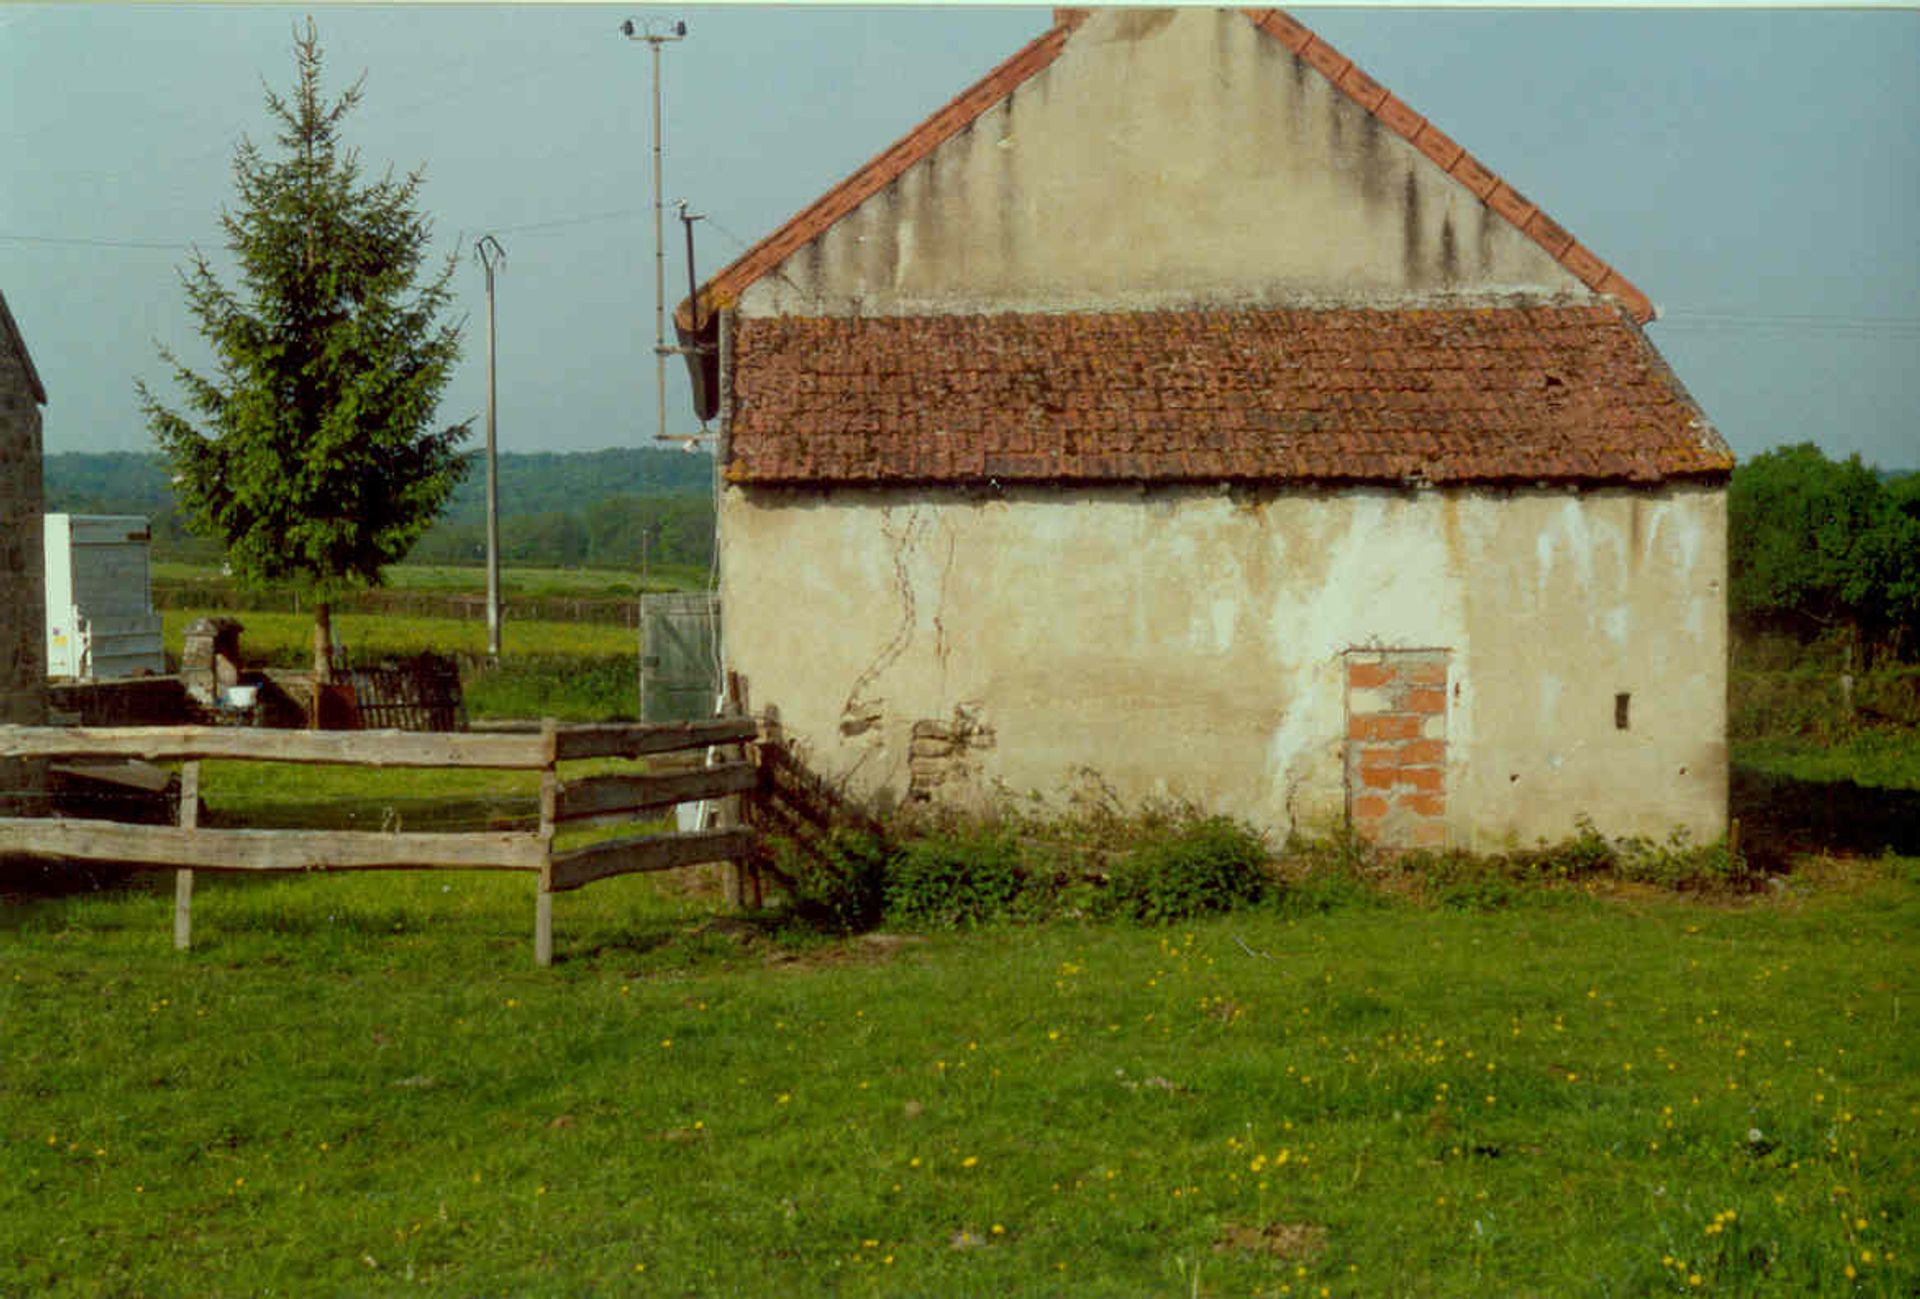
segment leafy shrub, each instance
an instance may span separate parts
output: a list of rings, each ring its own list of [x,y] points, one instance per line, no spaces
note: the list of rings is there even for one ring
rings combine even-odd
[[[889,917],[909,926],[934,928],[953,928],[1006,917],[1022,892],[1027,879],[1018,838],[1006,829],[977,828],[933,833],[909,844],[894,863],[886,887],[886,911]]]
[[[1152,923],[1165,923],[1216,911],[1227,911],[1258,900],[1268,891],[1268,851],[1255,831],[1231,819],[1216,816],[1174,825],[1146,839],[1120,861],[1111,876],[1105,902],[1110,913]]]
[[[1677,829],[1662,843],[1642,837],[1629,837],[1616,841],[1618,862],[1617,871],[1620,878],[1678,890],[1705,891],[1741,890],[1753,887],[1759,878],[1743,857],[1732,853],[1724,840],[1708,844],[1694,844],[1685,829]]]
[[[801,920],[820,928],[849,934],[871,928],[878,923],[883,913],[893,852],[878,836],[854,830],[835,830],[818,852],[808,852],[784,841],[775,845],[779,869],[792,881],[792,909]]]

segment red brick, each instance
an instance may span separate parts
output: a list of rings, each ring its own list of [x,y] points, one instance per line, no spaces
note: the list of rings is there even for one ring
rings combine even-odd
[[[1446,742],[1442,740],[1417,739],[1408,741],[1398,746],[1396,751],[1400,763],[1406,765],[1427,765],[1444,764],[1446,757]]]
[[[1426,688],[1416,688],[1408,691],[1405,698],[1405,707],[1408,711],[1424,714],[1434,714],[1444,712],[1446,705],[1446,693],[1444,689]]]
[[[1385,663],[1360,663],[1349,663],[1347,677],[1348,688],[1369,688],[1387,684],[1395,680],[1395,670],[1392,665]]]
[[[1385,798],[1373,795],[1364,795],[1353,800],[1352,809],[1353,815],[1357,820],[1376,821],[1386,816],[1389,804]]]
[[[1423,817],[1444,817],[1446,802],[1444,795],[1414,793],[1399,795],[1396,800],[1397,807]]]
[[[1360,769],[1360,783],[1364,788],[1384,790],[1392,788],[1396,783],[1402,783],[1403,775],[1402,770],[1396,765],[1370,766],[1363,763]]]
[[[1401,767],[1394,773],[1398,784],[1422,793],[1445,794],[1445,773],[1443,769],[1435,767]]]
[[[1406,672],[1407,681],[1415,686],[1444,685],[1447,680],[1448,667],[1443,661],[1410,665]]]
[[[1414,739],[1419,737],[1422,723],[1418,716],[1398,714],[1365,715],[1349,718],[1348,738],[1356,740],[1395,740]]]
[[[1401,752],[1407,742],[1382,742],[1378,743],[1354,743],[1350,746],[1357,756],[1358,765],[1361,770],[1398,769],[1403,763]]]

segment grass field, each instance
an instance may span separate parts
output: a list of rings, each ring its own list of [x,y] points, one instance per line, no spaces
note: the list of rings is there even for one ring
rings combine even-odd
[[[555,568],[502,566],[501,587],[503,596],[604,597],[635,597],[644,591],[694,589],[707,584],[707,571],[687,565],[656,565],[645,584],[632,568],[612,569]],[[386,586],[389,590],[473,594],[485,594],[486,570],[478,566],[399,564],[386,569]],[[162,560],[151,565],[153,581],[158,586],[228,585],[216,566]]]
[[[727,917],[691,881],[620,878],[556,899],[556,967],[530,966],[534,887],[527,878],[469,873],[200,879],[191,954],[172,952],[168,876],[120,890],[4,899],[0,931],[0,1295],[1226,1295],[1920,1295],[1920,856],[1808,857],[1761,895],[1699,899],[1615,884],[1457,891],[1453,908],[1349,886],[1169,930],[1082,921],[828,939],[775,916]],[[216,822],[473,828],[530,811],[533,784],[520,774],[300,770],[207,763],[204,791]],[[1920,747],[1909,732],[1825,746],[1783,735],[1740,742],[1735,765],[1774,788],[1900,811],[1920,789]],[[630,631],[556,624],[526,626],[533,666],[492,682],[500,715],[617,713],[634,664]],[[360,655],[479,649],[471,624],[341,616],[342,637]],[[249,652],[303,662],[308,619],[247,614]]]
[[[1272,908],[1173,931],[1075,924],[835,941],[787,938],[713,919],[705,901],[624,879],[559,900],[560,967],[528,969],[529,886],[500,876],[322,877],[202,887],[191,956],[169,951],[166,899],[143,893],[46,899],[8,907],[0,995],[7,1031],[0,1114],[0,1292],[11,1294],[1073,1294],[1911,1294],[1920,1282],[1920,1033],[1920,877],[1912,860],[1865,864],[1743,907],[1555,891],[1491,915],[1383,904],[1314,915]]]

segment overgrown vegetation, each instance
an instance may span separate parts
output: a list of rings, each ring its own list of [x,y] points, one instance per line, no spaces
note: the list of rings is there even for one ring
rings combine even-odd
[[[1837,634],[1850,652],[1848,667],[1863,667],[1877,658],[1907,658],[1920,651],[1920,474],[1885,475],[1862,463],[1857,455],[1835,463],[1811,443],[1764,452],[1736,468],[1729,487],[1729,610],[1744,630],[1786,629],[1804,642]]]
[[[1156,805],[1131,815],[1109,808],[1096,817],[999,816],[970,821],[956,816],[895,822],[889,838],[867,832],[838,831],[815,852],[780,843],[775,857],[780,872],[792,881],[792,916],[835,933],[852,933],[882,925],[920,931],[1095,918],[1162,926],[1272,903],[1286,914],[1318,913],[1408,898],[1455,909],[1503,908],[1553,885],[1641,884],[1672,892],[1737,897],[1764,887],[1763,875],[1724,841],[1695,845],[1681,832],[1660,843],[1643,837],[1608,838],[1583,817],[1576,834],[1561,842],[1495,853],[1452,851],[1384,852],[1346,834],[1295,837],[1276,852],[1249,826],[1187,807]]]

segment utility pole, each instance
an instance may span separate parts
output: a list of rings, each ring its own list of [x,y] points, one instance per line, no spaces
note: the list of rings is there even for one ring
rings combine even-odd
[[[666,432],[666,361],[670,351],[665,342],[665,298],[662,142],[661,57],[663,44],[685,39],[686,23],[677,21],[656,31],[651,20],[642,29],[630,19],[623,22],[620,31],[630,39],[647,42],[651,49],[653,114],[652,119],[652,168],[656,279],[656,345],[657,435],[663,438]]]
[[[477,241],[475,251],[484,269],[487,301],[487,399],[485,445],[487,481],[486,505],[488,654],[490,663],[498,664],[501,653],[501,610],[497,462],[496,404],[495,268],[505,261],[504,250],[495,237],[488,233]]]

